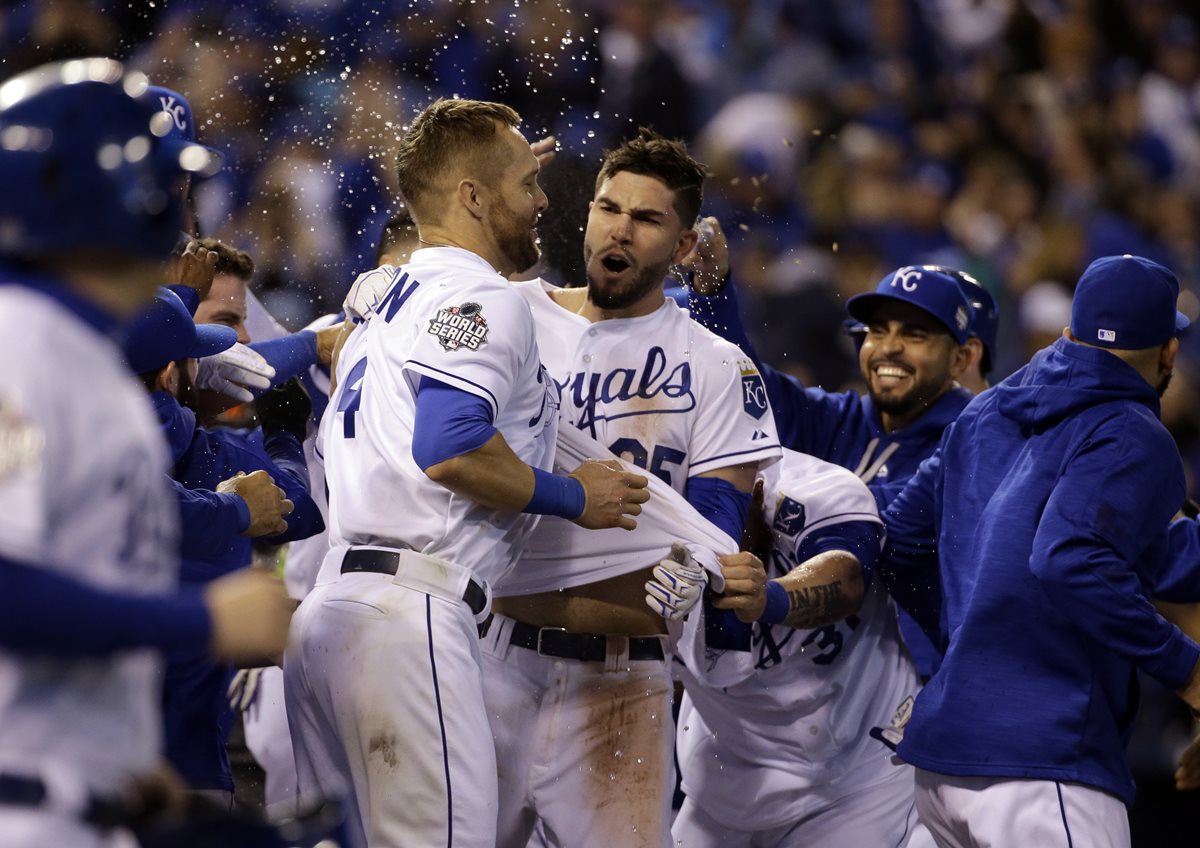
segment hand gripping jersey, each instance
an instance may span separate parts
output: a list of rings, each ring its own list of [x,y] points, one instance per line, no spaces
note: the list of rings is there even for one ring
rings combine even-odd
[[[882,744],[867,735],[873,725],[886,724],[905,697],[915,695],[919,685],[910,660],[901,643],[894,609],[885,592],[871,585],[857,614],[827,627],[810,630],[755,624],[750,652],[713,652],[705,646],[702,607],[689,615],[679,647],[685,692],[678,722],[677,749],[685,792],[714,819],[730,827],[770,828],[798,818],[830,802],[813,788],[829,783],[884,750]],[[787,449],[782,462],[765,469],[764,511],[773,536],[768,578],[779,578],[799,565],[796,553],[810,532],[842,522],[880,522],[871,492],[850,471]]]
[[[344,350],[339,361],[339,382],[326,415],[328,423],[324,451],[329,491],[330,539],[331,546],[374,544],[415,550],[472,569],[479,578],[493,583],[512,566],[538,516],[487,510],[431,481],[411,457],[416,390],[425,375],[482,398],[492,408],[493,424],[520,459],[544,470],[551,469],[558,418],[557,389],[540,364],[536,337],[528,306],[511,285],[480,257],[458,248],[439,247],[417,250],[408,264],[396,270],[395,278],[371,319],[353,334],[363,338]]]
[[[558,305],[550,297],[556,287],[540,279],[515,285],[530,305],[544,362],[561,392],[563,426],[572,426],[600,442],[616,455],[649,472],[682,495],[690,476],[733,465],[773,462],[781,452],[761,375],[739,349],[693,322],[673,301],[667,300],[653,313],[635,318],[602,320],[594,323]],[[547,517],[529,543],[529,554],[539,562],[536,569],[519,566],[496,594],[526,594],[586,584],[617,575],[609,568],[595,569],[595,558],[553,557],[554,550],[597,548],[595,538],[566,546],[561,537],[589,533],[561,519]],[[646,567],[652,561],[643,561],[625,571]]]
[[[167,452],[142,385],[129,374],[113,340],[81,320],[79,309],[65,306],[50,289],[0,285],[0,356],[6,364],[0,371],[0,555],[50,570],[92,586],[124,592],[165,593],[174,589],[178,566],[178,506],[167,479]],[[161,745],[160,703],[161,659],[153,650],[137,650],[98,659],[67,660],[16,656],[0,651],[0,773],[32,775],[72,775],[93,792],[110,796],[133,775],[153,768]]]

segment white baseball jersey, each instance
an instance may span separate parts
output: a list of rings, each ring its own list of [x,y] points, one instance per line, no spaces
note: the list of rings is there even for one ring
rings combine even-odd
[[[679,646],[685,692],[678,723],[677,748],[685,792],[712,818],[727,826],[766,829],[797,819],[831,801],[813,790],[860,766],[864,756],[878,756],[882,766],[890,765],[883,744],[867,736],[871,726],[886,724],[905,697],[915,695],[920,684],[901,641],[894,609],[883,590],[870,586],[859,613],[827,627],[810,630],[755,624],[750,652],[709,650],[704,643],[704,615],[691,614]],[[798,566],[797,552],[807,536],[816,530],[844,522],[861,521],[880,524],[874,499],[865,485],[848,470],[787,449],[782,462],[765,470],[764,511],[773,536],[768,578],[779,578]]]
[[[650,315],[592,322],[552,301],[550,293],[557,288],[541,279],[515,284],[532,309],[541,354],[562,395],[562,426],[572,426],[592,437],[617,455],[657,477],[682,494],[689,477],[735,464],[774,462],[781,453],[761,374],[738,348],[698,325],[669,298]],[[562,519],[547,517],[527,548],[540,573],[552,576],[556,589],[581,585],[617,575],[609,566],[597,571],[594,559],[571,557],[569,550],[598,549],[594,536]],[[497,595],[545,591],[545,587],[522,573],[526,565],[521,563]],[[654,563],[643,560],[625,570],[638,570]],[[581,537],[564,545],[563,536]]]
[[[161,593],[173,590],[178,570],[178,506],[167,479],[167,449],[141,384],[129,372],[114,341],[83,321],[76,310],[30,288],[8,285],[0,290],[0,448],[0,555],[100,588],[131,593]],[[20,656],[0,651],[0,773],[73,775],[93,791],[111,796],[132,776],[154,766],[161,746],[160,657],[152,650],[137,650],[98,659],[69,660]]]
[[[459,248],[439,247],[415,251],[410,262],[396,270],[395,279],[371,319],[352,335],[363,338],[339,359],[339,382],[325,416],[329,423],[323,449],[329,490],[330,545],[373,544],[409,548],[472,569],[478,577],[493,583],[511,567],[538,516],[489,510],[432,482],[412,458],[416,390],[422,377],[430,377],[485,400],[491,410],[494,426],[521,460],[544,470],[551,469],[558,418],[558,391],[540,363],[533,321],[524,299],[483,258]]]

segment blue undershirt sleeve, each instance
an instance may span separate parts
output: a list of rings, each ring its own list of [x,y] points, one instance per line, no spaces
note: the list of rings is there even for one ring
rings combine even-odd
[[[740,544],[747,514],[751,503],[751,495],[740,491],[731,483],[724,479],[708,476],[695,476],[688,479],[685,491],[685,498],[701,515],[733,538],[736,544]]]
[[[200,593],[182,593],[171,595],[136,595],[97,589],[57,573],[0,557],[0,644],[5,650],[24,655],[75,658],[104,657],[121,651],[145,648],[198,650],[207,645],[211,637],[211,619]]]
[[[797,546],[796,552],[797,562],[802,563],[811,558],[827,551],[837,550],[849,552],[857,558],[862,568],[864,586],[869,586],[880,551],[884,527],[869,521],[856,520],[839,523],[820,528],[805,536]]]
[[[253,342],[248,346],[261,355],[277,371],[270,387],[277,386],[298,375],[317,363],[317,337],[315,332],[306,330],[283,337],[260,342]]]
[[[412,455],[418,466],[423,470],[444,461],[473,451],[483,446],[497,432],[492,422],[491,409],[488,403],[480,397],[424,375],[418,387],[413,434]]]
[[[192,287],[180,284],[171,284],[166,287],[177,295],[184,304],[190,314],[194,316],[200,302],[199,293]]]
[[[751,501],[751,495],[740,491],[728,481],[714,477],[695,476],[688,479],[685,494],[687,501],[705,518],[724,531],[740,544],[747,514]],[[752,625],[739,620],[734,611],[714,608],[706,594],[704,599],[705,611],[705,639],[708,647],[718,650],[750,651]]]

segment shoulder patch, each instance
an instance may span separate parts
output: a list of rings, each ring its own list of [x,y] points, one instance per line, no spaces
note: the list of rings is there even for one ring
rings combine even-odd
[[[482,313],[482,306],[475,302],[468,302],[458,306],[441,308],[431,320],[428,332],[436,337],[444,350],[451,351],[460,349],[477,350],[487,341],[489,329],[487,322]]]
[[[12,405],[0,400],[0,480],[34,469],[40,464],[45,444],[45,437],[42,430],[24,418]]]
[[[762,418],[769,410],[765,385],[761,375],[750,360],[739,360],[738,364],[741,376],[742,399],[744,411],[757,420]]]
[[[806,512],[804,504],[782,495],[776,509],[773,525],[773,529],[788,537],[796,537],[803,529],[806,522]]]

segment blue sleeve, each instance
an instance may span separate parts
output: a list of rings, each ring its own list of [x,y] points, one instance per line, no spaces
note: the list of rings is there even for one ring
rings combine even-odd
[[[416,401],[412,451],[413,459],[422,470],[447,460],[473,451],[484,445],[497,431],[493,425],[490,405],[480,397],[426,376],[421,376]]]
[[[0,647],[17,654],[69,658],[105,657],[121,651],[143,648],[196,650],[205,647],[211,638],[211,620],[201,594],[137,595],[101,590],[59,574],[0,557]]]
[[[1172,523],[1168,529],[1168,555],[1162,571],[1155,583],[1153,595],[1155,599],[1176,603],[1191,603],[1200,602],[1200,524],[1196,519],[1184,518]]]
[[[1033,542],[1029,566],[1044,592],[1061,614],[1092,640],[1123,657],[1173,691],[1183,686],[1200,656],[1200,646],[1157,613],[1145,591],[1138,570],[1145,552],[1160,542],[1158,553],[1166,552],[1167,521],[1185,495],[1181,473],[1176,487],[1168,484],[1164,472],[1168,462],[1179,463],[1177,449],[1164,432],[1161,446],[1135,432],[1131,434],[1127,418],[1121,417],[1096,430],[1067,464],[1045,506]]]
[[[937,505],[942,479],[940,449],[924,461],[899,495],[894,498],[882,515],[886,530],[886,543],[875,570],[893,598],[920,626],[935,643],[940,643],[941,618],[941,584],[937,551]]]
[[[263,444],[269,462],[273,469],[267,469],[276,483],[293,503],[293,511],[284,517],[289,527],[284,533],[262,539],[263,543],[273,545],[308,538],[324,531],[325,525],[320,510],[312,497],[307,464],[302,444],[295,435],[287,431],[264,433]]]
[[[282,534],[262,540],[270,545],[306,538],[321,532],[325,526],[318,507],[311,497],[306,463],[301,444],[293,433],[278,431],[263,435],[262,445],[256,444],[248,434],[225,430],[206,430],[198,427],[185,461],[176,467],[176,478],[191,488],[207,488],[241,471],[248,474],[258,470],[265,471],[293,503],[293,512],[285,517],[289,528]]]
[[[854,393],[830,393],[818,388],[807,388],[795,377],[781,372],[761,360],[746,334],[742,324],[734,281],[730,278],[720,293],[708,298],[688,289],[688,308],[692,317],[704,327],[736,345],[751,358],[763,377],[781,444],[785,447],[830,461],[834,442],[841,430],[844,419],[860,401]]]
[[[199,293],[192,287],[179,284],[173,284],[166,287],[176,294],[184,304],[190,314],[194,316],[200,303]]]
[[[203,559],[219,556],[227,550],[232,539],[245,531],[249,526],[251,517],[248,506],[243,498],[233,493],[221,493],[200,489],[189,489],[177,481],[171,480],[179,502],[181,523],[180,554],[185,557]]]
[[[686,500],[705,518],[724,531],[740,545],[746,518],[751,502],[751,495],[740,491],[728,481],[714,477],[695,476],[688,479],[685,491]],[[749,651],[751,644],[752,625],[739,620],[734,611],[714,608],[706,592],[704,600],[705,641],[708,647],[715,650],[728,650]]]
[[[317,337],[315,332],[306,330],[276,339],[252,343],[248,346],[262,356],[277,371],[271,385],[273,389],[317,363]]]
[[[751,501],[751,494],[741,492],[730,482],[720,478],[708,476],[696,476],[688,478],[685,490],[685,498],[702,516],[728,534],[740,546],[747,515]]]
[[[868,586],[872,578],[882,542],[883,529],[881,525],[868,521],[857,520],[843,522],[822,527],[805,536],[796,546],[796,562],[801,563],[822,553],[835,550],[849,552],[857,558],[862,568],[864,586]]]

